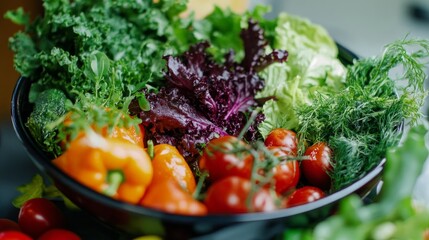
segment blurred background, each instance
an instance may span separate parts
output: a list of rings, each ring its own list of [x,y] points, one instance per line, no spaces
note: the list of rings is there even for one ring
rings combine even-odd
[[[15,209],[11,206],[11,200],[18,194],[16,187],[31,180],[33,174],[37,171],[32,163],[27,156],[19,141],[14,133],[10,119],[10,104],[13,88],[19,75],[14,69],[13,64],[13,54],[8,48],[8,38],[22,28],[3,18],[3,16],[7,10],[23,7],[28,12],[32,18],[42,13],[42,0],[16,0],[12,1],[0,0],[0,64],[1,68],[0,73],[0,162],[0,219],[9,216],[14,216]]]
[[[416,37],[429,39],[429,0],[363,0],[359,1],[343,0],[313,0],[283,1],[277,0],[267,1],[213,0],[191,0],[192,7],[200,9],[196,12],[203,15],[205,11],[209,11],[213,2],[217,2],[226,5],[232,5],[236,10],[247,6],[251,7],[258,3],[271,4],[273,9],[271,17],[276,15],[281,11],[286,11],[309,19],[313,22],[324,26],[337,41],[360,56],[365,57],[381,53],[383,46],[397,39],[408,37],[412,38]],[[0,22],[0,63],[1,69],[0,92],[0,132],[1,136],[0,143],[0,217],[11,215],[11,199],[17,194],[16,187],[24,183],[29,182],[33,174],[37,171],[27,157],[25,152],[15,135],[10,120],[10,101],[13,88],[18,76],[13,67],[13,54],[8,48],[8,38],[21,29],[19,27],[1,17]],[[30,13],[32,18],[42,13],[41,0],[16,0],[12,1],[0,0],[0,12],[1,16],[9,9],[15,9],[20,6]]]
[[[0,105],[0,120],[3,125],[5,121],[9,121],[10,115],[10,103],[11,95],[15,82],[19,75],[13,68],[13,52],[8,49],[8,38],[21,29],[21,27],[14,24],[8,20],[4,19],[3,17],[6,11],[22,7],[28,12],[29,12],[32,18],[42,13],[42,0],[16,0],[14,1],[0,1],[0,40],[0,66],[2,66],[0,80],[1,85],[0,90],[0,98],[1,96]]]
[[[314,23],[320,24],[325,27],[334,39],[354,52],[358,55],[364,57],[378,54],[382,51],[383,46],[397,39],[401,39],[407,37],[416,37],[429,39],[429,0],[378,0],[374,1],[370,0],[353,1],[349,0],[326,0],[322,1],[312,0],[288,1],[280,1],[272,0],[273,9],[272,13],[273,17],[281,11],[286,11],[309,19]]]

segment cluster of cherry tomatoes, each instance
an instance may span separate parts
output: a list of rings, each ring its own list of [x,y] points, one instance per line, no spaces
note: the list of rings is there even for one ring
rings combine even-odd
[[[328,174],[332,167],[332,151],[324,142],[317,143],[307,148],[303,154],[298,154],[298,140],[295,132],[285,129],[274,129],[266,138],[264,142],[246,143],[235,136],[223,136],[212,140],[208,142],[198,163],[200,170],[200,180],[207,176],[207,180],[196,183],[195,177],[188,164],[175,147],[165,144],[155,145],[151,151],[150,165],[153,172],[150,184],[142,197],[138,198],[138,205],[176,214],[189,215],[225,214],[272,211],[276,209],[290,207],[314,201],[324,197],[331,184],[331,180]],[[5,219],[0,220],[0,239],[38,239],[42,240],[61,239],[77,240],[81,238],[71,231],[64,229],[64,218],[56,205],[46,199],[37,198],[27,201],[21,209],[18,218],[18,223]]]
[[[69,240],[80,240],[81,238],[75,233],[65,228],[66,223],[65,218],[60,209],[50,200],[43,198],[34,198],[25,202],[23,206],[20,209],[18,217],[18,222],[8,219],[0,219],[0,240],[30,240],[34,239],[41,240],[56,240],[60,239]]]
[[[298,142],[296,134],[292,131],[278,128],[272,131],[267,137],[262,146],[248,144],[232,136],[224,136],[210,141],[206,146],[199,164],[200,168],[209,173],[208,186],[204,199],[204,203],[209,213],[219,214],[224,213],[239,213],[265,211],[269,211],[280,208],[285,208],[303,204],[317,200],[325,196],[325,192],[329,189],[331,182],[329,172],[332,168],[332,151],[325,143],[321,142],[308,147],[302,156],[298,156]]]

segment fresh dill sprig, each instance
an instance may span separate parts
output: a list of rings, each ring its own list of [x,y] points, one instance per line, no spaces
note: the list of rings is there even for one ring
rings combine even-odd
[[[407,121],[413,126],[422,116],[420,109],[423,105],[426,94],[424,83],[426,78],[424,61],[427,61],[429,54],[429,41],[404,39],[394,42],[386,46],[383,53],[377,57],[356,60],[353,65],[349,66],[344,90],[330,96],[319,95],[311,106],[299,106],[297,110],[299,118],[300,127],[298,133],[301,149],[306,144],[321,141],[327,142],[334,151],[334,157],[333,170],[330,174],[333,180],[333,190],[337,190],[354,182],[378,164],[383,158],[388,147],[398,144],[402,133],[403,124]],[[398,75],[397,71],[403,73]]]

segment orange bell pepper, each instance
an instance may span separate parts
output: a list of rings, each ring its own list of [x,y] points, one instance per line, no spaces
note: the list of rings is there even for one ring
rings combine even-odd
[[[153,170],[150,157],[145,150],[141,147],[122,139],[108,138],[104,137],[90,130],[71,142],[69,148],[60,156],[52,161],[53,163],[76,180],[96,191],[107,195],[119,200],[130,203],[135,204],[139,202],[152,180],[153,174]]]
[[[140,202],[140,205],[147,207],[156,209],[170,213],[176,214],[200,216],[207,215],[207,209],[205,205],[192,197],[192,195],[184,190],[174,179],[164,179],[159,181],[153,182],[150,186],[147,192]]]
[[[133,126],[129,127],[130,128],[118,127],[114,127],[110,133],[108,133],[107,128],[103,128],[102,131],[102,135],[106,137],[112,138],[123,139],[135,144],[141,147],[144,147],[144,129],[139,123],[139,127],[137,128]]]
[[[140,145],[138,146],[144,147],[144,138],[145,132],[144,127],[140,124],[139,123],[137,128],[136,126],[131,126],[127,128],[123,127],[114,127],[109,131],[108,132],[108,127],[103,127],[97,131],[95,125],[91,125],[92,129],[95,131],[100,132],[101,136],[112,138],[123,139],[135,144]],[[69,112],[66,116],[63,123],[65,126],[69,126],[73,125],[73,121],[71,118],[71,113]],[[86,133],[83,132],[79,132],[81,133],[76,137],[81,137],[81,136]],[[65,142],[61,143],[65,146]]]
[[[193,193],[196,187],[196,183],[195,178],[188,164],[176,147],[168,144],[159,144],[154,146],[153,151],[153,155],[152,164],[154,171],[153,182],[156,182],[168,179],[173,179],[184,189],[189,193]]]

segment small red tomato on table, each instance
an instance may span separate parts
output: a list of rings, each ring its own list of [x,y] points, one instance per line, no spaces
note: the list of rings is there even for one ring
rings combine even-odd
[[[18,223],[22,231],[26,233],[34,238],[38,237],[45,232],[50,229],[63,227],[65,223],[65,220],[63,215],[59,208],[51,201],[47,199],[43,198],[34,198],[25,202],[23,206],[20,209],[18,219]]]
[[[42,234],[37,240],[81,240],[81,239],[78,235],[71,231],[64,229],[50,229]]]
[[[8,230],[13,230],[20,231],[20,227],[19,227],[18,223],[12,220],[4,218],[1,218],[0,221],[0,232],[2,232]]]
[[[0,234],[0,240],[31,240],[34,238],[32,238],[26,234],[22,232],[15,230],[8,230],[4,231],[1,231]]]

